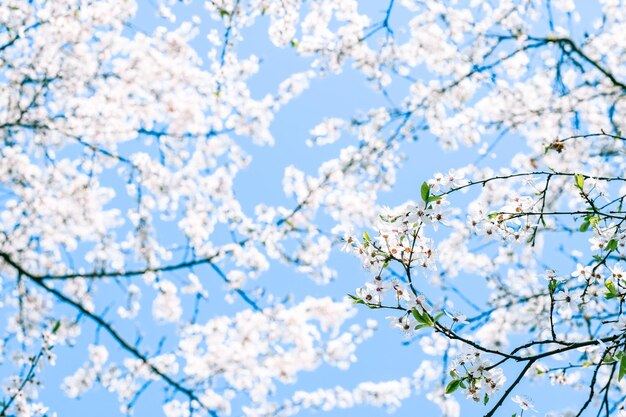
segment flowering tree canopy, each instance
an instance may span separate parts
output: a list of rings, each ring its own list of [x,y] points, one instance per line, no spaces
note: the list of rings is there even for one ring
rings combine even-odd
[[[485,416],[531,413],[536,408],[524,390],[537,383],[556,395],[578,389],[577,401],[551,402],[549,415],[626,415],[626,272],[624,267],[626,239],[626,137],[621,132],[626,124],[626,4],[620,0],[585,1],[577,6],[573,0],[390,0],[375,2],[348,0],[208,0],[203,3],[164,1],[156,5],[128,0],[3,0],[0,6],[0,240],[2,394],[0,416],[51,416],[55,410],[39,398],[46,385],[45,371],[75,354],[82,364],[65,373],[61,387],[68,398],[79,398],[96,386],[105,387],[125,415],[133,413],[144,393],[157,386],[164,416],[290,416],[309,410],[327,411],[365,405],[395,410],[410,396],[423,395],[445,416],[460,416],[465,407]],[[306,128],[307,137],[282,137],[273,130],[281,114],[318,83],[350,71],[378,101],[346,110],[347,118],[328,114]],[[367,345],[378,327],[372,316],[397,328],[397,339],[386,344],[408,343],[412,349],[404,373],[391,380],[372,375],[355,385],[345,387],[317,379],[315,389],[292,387],[303,375],[332,367],[346,371],[359,357],[359,344]],[[242,178],[251,174],[256,188],[277,188],[254,163],[255,156],[278,143],[298,141],[308,146],[311,158],[297,158],[281,167],[284,202],[250,201]],[[290,56],[285,76],[261,96],[251,85],[266,63],[245,46],[257,36]],[[347,294],[333,292],[329,283],[348,280],[332,264],[341,251],[350,252],[359,287]],[[407,175],[412,185],[398,205],[385,200]],[[316,289],[309,294],[292,293],[300,284],[296,275],[308,276]],[[155,29],[143,30],[137,18],[156,10]],[[446,152],[444,158],[433,160],[434,143]],[[274,281],[293,277],[293,284],[276,287]]]

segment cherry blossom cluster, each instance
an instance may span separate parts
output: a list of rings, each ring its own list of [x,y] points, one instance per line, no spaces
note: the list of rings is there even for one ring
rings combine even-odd
[[[486,404],[493,395],[504,386],[506,379],[501,368],[496,368],[489,360],[484,358],[478,351],[460,354],[452,363],[450,374],[453,378],[446,388],[446,393],[450,394],[460,388],[464,390],[467,397],[477,402],[481,401]]]

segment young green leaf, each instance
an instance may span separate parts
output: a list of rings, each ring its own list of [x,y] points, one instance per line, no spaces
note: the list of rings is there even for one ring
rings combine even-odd
[[[626,373],[626,355],[621,355],[619,362],[618,381],[619,383]]]
[[[587,220],[585,220],[581,225],[579,229],[580,232],[585,232],[589,229],[590,225],[590,222]]]
[[[605,293],[605,298],[608,299],[616,298],[619,294],[616,288],[614,283],[610,280],[606,280],[605,282],[605,286],[609,292]]]
[[[430,316],[426,313],[421,313],[416,310],[412,310],[412,313],[414,317],[418,322],[426,326],[431,327],[435,324],[434,323]]]
[[[52,330],[52,333],[55,334],[57,333],[61,326],[61,321],[59,320],[57,320]]]
[[[368,248],[371,242],[371,239],[367,231],[364,231],[363,234],[363,244],[364,248]]]
[[[583,191],[584,187],[584,176],[580,174],[575,174],[575,184],[577,188],[581,191]]]
[[[451,394],[456,391],[459,387],[461,382],[461,380],[453,380],[446,386],[445,393],[447,394]]]
[[[353,301],[353,304],[365,304],[364,300],[363,300],[360,298],[351,294],[347,294],[349,298],[350,297]]]
[[[427,203],[429,202],[430,191],[430,187],[427,182],[423,182],[421,186],[420,193],[421,191],[421,197],[424,202]]]
[[[552,295],[555,291],[557,287],[558,283],[558,281],[554,279],[551,279],[549,282],[549,290]]]
[[[433,318],[433,322],[438,322],[438,321],[444,314],[445,313],[441,312],[439,313]]]

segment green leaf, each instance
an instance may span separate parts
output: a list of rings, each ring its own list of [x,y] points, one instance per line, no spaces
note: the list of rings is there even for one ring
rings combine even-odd
[[[290,42],[291,46],[295,48],[297,48],[299,45],[298,41],[296,39],[292,39]]]
[[[607,300],[609,300],[617,297],[616,296],[616,295],[609,292],[608,292],[604,294],[604,298]]]
[[[356,296],[350,294],[346,294],[353,300],[353,304],[365,304],[364,300],[363,300]]]
[[[220,17],[229,16],[230,14],[230,12],[224,9],[221,9],[220,7],[219,11]]]
[[[614,251],[617,250],[618,244],[617,240],[613,239],[610,239],[606,246],[606,249],[610,251]]]
[[[606,279],[605,284],[606,289],[607,287],[608,293],[605,294],[605,298],[608,299],[616,298],[619,294],[614,284],[611,280],[607,280]]]
[[[61,325],[61,321],[59,320],[58,319],[55,323],[53,328],[52,331],[53,334],[56,334],[59,329],[60,329]]]
[[[621,355],[620,361],[619,362],[618,381],[619,383],[626,373],[626,355]]]
[[[445,393],[447,394],[451,394],[456,391],[459,387],[461,382],[461,380],[453,380],[446,386]]]
[[[412,313],[415,319],[420,323],[431,328],[434,324],[431,318],[428,314],[424,312],[423,314],[418,312],[417,310],[412,310]]]
[[[586,232],[589,228],[590,226],[590,222],[587,220],[585,220],[581,225],[579,229],[581,233],[582,232]]]
[[[487,404],[489,401],[489,396],[486,394],[485,393],[483,400],[483,404],[486,405],[487,405]]]
[[[430,191],[430,187],[427,182],[423,182],[421,186],[420,193],[421,191],[421,197],[424,202],[427,203],[429,202]]]
[[[584,187],[584,176],[580,174],[575,174],[575,184],[578,189],[582,191],[583,191]]]
[[[552,295],[555,291],[558,284],[558,283],[555,279],[551,279],[549,282],[549,290]]]
[[[605,356],[603,360],[602,359],[602,363],[607,364],[612,364],[618,361],[617,360],[615,357],[611,356]]]
[[[363,246],[367,249],[371,242],[371,239],[367,231],[364,231],[363,234]]]

